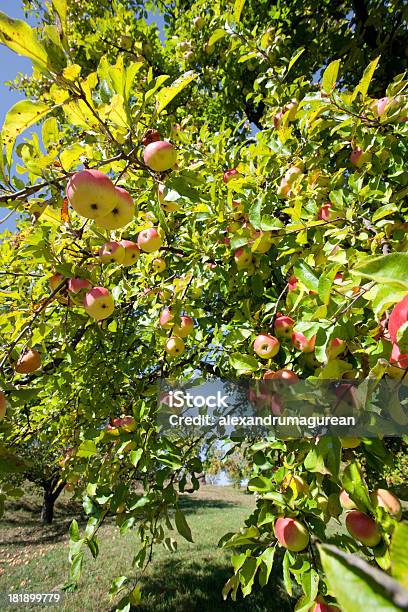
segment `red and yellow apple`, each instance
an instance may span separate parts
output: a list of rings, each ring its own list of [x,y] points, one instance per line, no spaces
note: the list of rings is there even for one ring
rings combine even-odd
[[[194,330],[194,322],[192,318],[188,316],[180,316],[180,325],[176,324],[174,325],[173,332],[178,337],[184,338],[191,334]]]
[[[115,241],[111,241],[104,244],[99,250],[99,258],[102,263],[113,263],[122,264],[125,259],[125,250],[124,246],[120,243]]]
[[[371,517],[364,513],[357,510],[352,510],[347,513],[345,524],[350,535],[364,545],[369,547],[373,547],[377,546],[381,539],[381,535],[375,522]]]
[[[175,147],[170,143],[166,141],[156,141],[147,145],[144,150],[144,163],[152,170],[156,172],[163,172],[172,168],[177,162],[177,153]]]
[[[39,352],[35,349],[29,349],[22,353],[15,364],[15,372],[22,374],[26,374],[34,372],[41,368],[41,357]]]
[[[276,318],[274,324],[274,329],[275,333],[278,338],[291,338],[295,321],[290,317],[286,315],[279,314]]]
[[[84,307],[89,316],[99,321],[107,318],[114,312],[114,301],[112,296],[107,288],[99,287],[95,287],[86,293],[83,302]]]
[[[157,229],[155,228],[148,228],[140,232],[138,236],[137,243],[139,249],[147,253],[151,253],[160,249],[162,245],[162,239]]]
[[[308,339],[300,332],[295,331],[292,335],[292,342],[295,347],[299,350],[304,353],[309,353],[313,352],[315,347],[316,335],[315,335]]]
[[[305,549],[309,542],[309,535],[307,530],[303,524],[292,518],[279,517],[275,522],[274,527],[275,535],[281,545],[287,549],[294,552],[299,552]]]
[[[95,219],[108,214],[115,206],[116,196],[115,188],[110,178],[98,170],[85,169],[74,174],[69,180],[66,193],[69,201],[76,212],[82,216],[91,219]]]
[[[175,356],[180,356],[184,352],[185,346],[183,341],[181,337],[175,336],[171,336],[167,341],[165,347],[166,353],[170,356],[174,357]]]
[[[253,346],[254,352],[263,359],[269,359],[277,355],[279,351],[280,345],[279,340],[273,336],[268,334],[261,334],[256,337]]]
[[[124,227],[130,223],[134,216],[135,209],[133,200],[128,191],[120,187],[115,187],[115,196],[113,208],[105,215],[96,217],[95,221],[98,226],[108,230],[113,230]]]
[[[120,240],[120,246],[124,248],[124,258],[121,263],[126,267],[130,266],[134,264],[138,261],[140,255],[140,251],[139,247],[135,242],[128,240]]]

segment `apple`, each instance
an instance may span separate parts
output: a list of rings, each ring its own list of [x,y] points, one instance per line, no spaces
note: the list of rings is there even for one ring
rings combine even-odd
[[[22,374],[26,374],[31,373],[40,369],[41,365],[41,357],[39,352],[35,349],[29,349],[22,353],[15,364],[15,372]]]
[[[408,353],[402,354],[400,351],[398,344],[393,344],[390,359],[390,363],[392,364],[396,364],[397,367],[404,369],[408,368]]]
[[[315,335],[308,339],[301,333],[295,331],[292,335],[292,342],[295,347],[299,350],[304,353],[309,353],[313,352],[315,347],[316,335]]]
[[[398,331],[402,325],[404,325],[408,320],[408,293],[400,302],[395,305],[393,309],[389,318],[388,325],[388,329],[390,337],[393,343],[397,343],[397,337]]]
[[[285,180],[287,184],[291,185],[295,182],[297,178],[304,174],[301,168],[297,166],[293,166],[289,168],[285,174],[284,179]]]
[[[166,352],[171,356],[178,356],[182,354],[185,350],[185,346],[182,338],[175,336],[171,336],[167,341],[165,347]]]
[[[51,291],[52,292],[56,291],[59,286],[60,288],[56,296],[57,300],[62,304],[67,305],[68,303],[68,299],[66,293],[67,292],[66,285],[67,279],[61,274],[55,274],[49,278],[49,283]],[[65,280],[65,284],[61,286],[61,283]]]
[[[124,248],[124,258],[121,263],[126,267],[130,266],[134,264],[138,261],[140,255],[140,251],[139,247],[135,242],[128,240],[123,240],[119,241],[120,246]]]
[[[106,288],[100,287],[94,287],[86,293],[83,302],[84,307],[89,316],[97,320],[102,320],[110,316],[114,310],[114,301],[112,296]]]
[[[328,360],[332,360],[339,356],[346,348],[346,342],[339,338],[333,338],[330,342],[326,349],[326,356]]]
[[[383,115],[386,111],[387,106],[388,106],[391,101],[388,97],[384,97],[377,100],[376,100],[371,104],[371,108],[374,114],[375,114],[379,117]]]
[[[72,293],[76,294],[85,289],[87,290],[91,288],[92,286],[91,282],[87,279],[75,278],[68,280],[68,291]]]
[[[267,253],[270,249],[273,243],[273,240],[271,236],[271,232],[267,231],[255,231],[252,235],[253,241],[252,252],[262,254]]]
[[[178,210],[179,206],[177,202],[165,200],[164,189],[165,191],[165,185],[161,183],[159,184],[158,185],[158,198],[162,208],[167,212],[174,212]]]
[[[285,178],[282,178],[280,184],[277,189],[277,193],[278,197],[284,198],[288,197],[289,194],[291,189],[291,185],[287,182]]]
[[[347,513],[345,524],[350,535],[364,545],[370,547],[376,547],[381,540],[381,535],[375,522],[371,517],[364,513],[357,510],[352,510]]]
[[[156,141],[147,145],[144,150],[144,163],[152,170],[156,172],[163,172],[172,168],[177,162],[177,153],[175,147],[170,143],[166,141]]]
[[[57,288],[63,282],[65,278],[62,274],[55,274],[49,278],[49,282],[50,286],[52,292],[54,292]]]
[[[352,449],[356,448],[361,445],[361,441],[359,438],[355,437],[343,437],[345,438],[340,438],[342,448],[345,449]],[[342,386],[344,385],[339,385]]]
[[[311,612],[341,612],[340,608],[339,607],[334,605],[328,604],[322,598],[318,598],[314,606],[310,611]]]
[[[240,172],[235,168],[234,168],[227,170],[223,175],[223,182],[227,184],[228,183],[232,180],[238,178],[242,176]]]
[[[6,402],[6,398],[4,392],[0,390],[0,420],[1,422],[4,418],[6,414],[7,407]]]
[[[274,329],[275,333],[278,338],[290,338],[292,335],[293,328],[295,321],[291,317],[284,315],[280,314],[275,318]]]
[[[276,371],[269,370],[265,372],[263,378],[264,380],[271,379],[280,380],[284,381],[288,384],[293,384],[297,382],[299,378],[297,374],[291,370],[287,369],[281,369]]]
[[[162,312],[160,316],[159,322],[160,326],[164,328],[165,329],[169,329],[173,327],[174,323],[174,318],[173,314],[169,308],[165,308]]]
[[[175,324],[173,329],[173,333],[177,336],[182,338],[186,337],[192,333],[194,329],[194,322],[192,318],[188,316],[181,316],[180,319],[181,320],[180,325]]]
[[[115,427],[119,427],[123,428],[124,431],[131,432],[135,431],[136,427],[136,423],[134,417],[132,416],[124,416],[126,417],[122,417],[113,419],[112,424]]]
[[[129,193],[124,189],[120,187],[115,187],[115,199],[113,208],[109,213],[101,217],[97,217],[95,221],[98,226],[108,230],[113,230],[124,227],[130,223],[134,216],[135,209],[133,200]]]
[[[370,496],[374,506],[383,508],[394,518],[398,521],[401,520],[402,514],[402,509],[401,504],[399,499],[388,490],[379,488],[373,491]]]
[[[336,216],[332,209],[332,205],[331,202],[325,202],[327,203],[323,204],[319,210],[318,215],[318,220],[329,221],[333,220]]]
[[[162,258],[155,258],[152,262],[153,269],[156,274],[159,274],[165,271],[167,266],[166,265],[166,261]]]
[[[160,249],[162,245],[162,239],[159,233],[156,228],[150,228],[141,231],[138,236],[137,243],[138,247],[143,251],[149,253],[153,252]]]
[[[296,100],[292,100],[289,104],[285,105],[284,109],[285,113],[289,111],[288,117],[288,121],[292,122],[293,121],[295,120],[299,104]]]
[[[205,22],[203,17],[199,16],[196,16],[193,20],[193,24],[197,29],[201,29],[203,26]]]
[[[251,250],[247,247],[241,247],[236,249],[234,253],[234,259],[236,263],[238,270],[242,270],[247,269],[252,265],[252,255]]]
[[[237,200],[233,200],[232,202],[232,206],[233,210],[231,217],[236,221],[242,220],[245,216],[245,207],[243,202]],[[238,224],[237,225],[237,229],[240,229],[242,225]]]
[[[111,241],[104,244],[99,250],[99,258],[102,263],[116,263],[120,264],[124,262],[125,258],[125,250],[124,246],[120,243],[115,241]]]
[[[361,149],[361,148],[358,147],[354,149],[353,150],[350,155],[350,162],[355,166],[360,169],[368,159],[368,154]]]
[[[261,334],[256,337],[253,345],[253,349],[258,356],[264,359],[269,359],[277,355],[278,351],[279,353],[280,344],[278,339],[268,334]]]
[[[106,428],[106,432],[111,435],[118,436],[120,435],[120,432],[118,427],[116,427],[112,424],[108,424]]]
[[[279,517],[275,522],[274,527],[275,535],[281,545],[287,549],[294,552],[299,552],[305,549],[309,542],[309,535],[304,525],[292,518]]]
[[[294,276],[292,275],[288,280],[288,290],[289,292],[294,291],[297,289],[298,281],[298,279]]]
[[[341,507],[346,510],[352,510],[357,508],[354,502],[350,497],[346,490],[342,489],[339,495],[339,499]]]
[[[279,111],[274,115],[273,122],[275,129],[279,129],[281,124],[282,118],[284,114],[282,111]]]
[[[68,200],[76,212],[82,216],[90,219],[94,219],[108,214],[115,206],[116,198],[115,188],[110,178],[97,170],[86,169],[76,173],[69,180],[66,193]]]

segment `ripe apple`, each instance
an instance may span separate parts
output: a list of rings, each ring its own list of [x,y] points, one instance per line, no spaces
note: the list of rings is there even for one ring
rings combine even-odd
[[[160,249],[162,245],[162,239],[156,228],[150,228],[141,231],[138,236],[137,243],[138,247],[143,251],[149,253],[153,252]]]
[[[248,247],[241,247],[236,249],[234,253],[234,259],[236,263],[238,270],[242,270],[250,268],[252,264],[252,253]]]
[[[22,353],[16,362],[15,369],[16,373],[25,374],[31,373],[40,369],[41,365],[41,357],[39,352],[35,349],[29,349]]]
[[[400,302],[395,305],[389,318],[388,325],[388,329],[390,337],[393,343],[397,343],[397,337],[398,331],[402,325],[404,325],[408,320],[408,294]]]
[[[402,509],[401,504],[399,499],[388,490],[380,488],[373,491],[370,496],[374,506],[377,507],[382,507],[398,521],[402,518]]]
[[[332,205],[331,202],[326,202],[326,203],[322,205],[318,213],[318,220],[328,221],[332,220],[337,217],[336,216],[332,209]]]
[[[402,369],[404,369],[408,368],[408,353],[402,354],[400,351],[398,344],[393,344],[390,359],[390,363],[393,364]]]
[[[152,262],[153,269],[156,274],[159,274],[165,271],[166,267],[166,261],[162,258],[155,258]]]
[[[384,97],[375,101],[371,104],[371,108],[373,112],[373,113],[379,117],[383,115],[386,111],[387,106],[389,105],[390,100],[388,97]]]
[[[101,217],[97,217],[95,221],[98,226],[108,230],[113,230],[124,227],[130,223],[134,216],[135,209],[133,200],[129,193],[124,189],[120,187],[115,187],[115,199],[113,208],[109,213]]]
[[[85,289],[87,290],[91,288],[92,286],[91,282],[87,279],[75,278],[68,280],[68,291],[72,293],[76,294]]]
[[[339,500],[342,508],[346,510],[352,510],[357,508],[354,502],[350,497],[346,490],[344,489],[343,488],[339,495]]]
[[[291,370],[287,369],[281,369],[276,371],[269,370],[265,372],[263,378],[264,380],[271,379],[280,380],[284,381],[288,384],[292,384],[296,383],[299,379],[296,373]]]
[[[186,337],[192,333],[194,329],[194,322],[192,318],[188,316],[181,316],[180,319],[181,320],[180,325],[175,324],[173,329],[173,333],[177,336],[182,338]]]
[[[171,336],[167,341],[165,347],[166,353],[173,357],[181,355],[185,351],[185,346],[182,338],[175,336]]]
[[[333,338],[330,342],[326,349],[326,356],[328,360],[332,360],[339,356],[346,348],[346,342],[339,338]]]
[[[172,168],[177,162],[177,153],[175,147],[170,143],[166,141],[156,141],[147,145],[144,150],[144,162],[149,168],[156,172],[163,172]]]
[[[357,510],[352,510],[347,513],[345,524],[346,522],[346,527],[351,536],[364,545],[370,547],[375,547],[381,540],[381,536],[377,526],[374,520],[366,514]]]
[[[305,549],[309,542],[309,535],[304,525],[292,518],[279,517],[275,522],[274,527],[275,535],[281,545],[287,549],[294,552],[299,552]]]
[[[240,172],[235,168],[234,168],[227,170],[223,175],[223,182],[227,184],[228,183],[232,180],[238,178],[242,176]]]
[[[133,416],[126,416],[124,417],[116,418],[112,420],[112,425],[115,427],[119,427],[123,428],[124,431],[131,432],[135,431],[136,427],[136,423],[135,420]]]
[[[66,281],[65,277],[61,274],[55,274],[49,278],[49,283],[51,292],[54,292],[60,285],[61,287],[56,295],[57,300],[62,304],[66,305],[68,304]],[[61,284],[65,279],[65,284],[61,286]]]
[[[297,178],[304,174],[301,168],[297,166],[293,166],[289,168],[285,174],[284,179],[285,180],[287,184],[291,185],[295,182]]]
[[[298,280],[295,276],[291,276],[288,280],[288,290],[289,292],[297,290]]]
[[[110,316],[114,310],[114,301],[112,296],[106,288],[100,287],[95,287],[86,293],[83,302],[84,307],[89,316],[97,320],[102,320]]]
[[[115,205],[116,199],[116,195],[115,188],[110,178],[97,170],[86,169],[76,173],[69,180],[66,193],[69,201],[76,212],[82,216],[91,219],[95,219],[109,213]]]
[[[260,357],[264,359],[269,359],[277,355],[278,351],[279,353],[280,344],[277,338],[268,334],[261,334],[256,337],[253,346],[254,350],[256,354]]]
[[[124,262],[125,258],[125,250],[124,246],[120,243],[115,241],[111,241],[104,244],[99,250],[99,258],[102,263],[116,263],[120,264]]]
[[[134,264],[138,261],[140,254],[140,250],[138,246],[135,242],[127,240],[121,240],[119,244],[124,248],[124,258],[121,263],[126,267],[130,266]]]
[[[284,198],[288,197],[289,194],[291,189],[291,185],[287,182],[285,178],[282,178],[280,184],[277,189],[277,193],[278,197]]]
[[[4,392],[0,390],[0,420],[1,422],[4,418],[6,414],[7,407],[6,402],[6,398]]]
[[[299,350],[304,353],[309,353],[313,352],[315,347],[316,335],[312,336],[312,338],[308,339],[301,333],[295,331],[292,335],[292,342],[295,347]]]
[[[340,608],[339,607],[334,605],[328,604],[322,598],[318,598],[314,606],[310,611],[311,612],[341,612]]]
[[[174,316],[170,309],[169,308],[165,308],[162,312],[160,316],[159,322],[160,326],[164,328],[165,329],[169,329],[173,327],[174,323]]]
[[[274,329],[275,333],[278,338],[290,338],[292,334],[293,328],[295,321],[291,317],[281,314],[276,317],[274,325]]]
[[[368,162],[369,155],[364,151],[360,148],[358,147],[354,149],[353,150],[350,155],[350,161],[352,164],[358,168],[362,167],[367,160]]]

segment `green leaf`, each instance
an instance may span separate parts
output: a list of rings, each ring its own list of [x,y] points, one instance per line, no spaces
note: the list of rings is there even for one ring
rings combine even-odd
[[[156,97],[157,110],[157,114],[160,114],[168,105],[173,99],[177,95],[195,79],[196,79],[198,75],[192,71],[188,71],[182,75],[177,79],[169,86],[162,88],[158,93]]]
[[[251,491],[264,492],[268,491],[272,491],[274,487],[271,480],[265,477],[261,476],[256,477],[251,479],[248,483],[248,489]]]
[[[382,283],[394,285],[402,287],[408,290],[408,252],[399,252],[380,256],[363,262],[350,271],[357,275],[371,279],[378,283]]]
[[[241,15],[245,2],[245,0],[235,0],[234,7],[234,20],[238,23],[240,20]]]
[[[190,528],[183,513],[179,510],[176,510],[175,517],[175,521],[176,527],[179,533],[189,542],[193,542],[193,540]]]
[[[341,450],[341,445],[339,439],[327,436],[321,438],[315,447],[309,451],[304,461],[305,468],[309,471],[324,474],[330,474],[337,478],[340,466]]]
[[[313,291],[317,292],[319,287],[319,280],[312,270],[308,264],[301,260],[299,260],[294,267],[294,274],[306,287],[309,291]]]
[[[367,609],[371,612],[390,612],[407,609],[408,605],[408,592],[404,589],[394,580],[385,573],[374,567],[370,566],[367,562],[355,555],[348,554],[331,545],[324,544],[318,546],[323,567],[326,574],[330,590],[335,596],[343,612],[360,612]]]
[[[251,592],[255,577],[256,572],[258,567],[257,560],[253,557],[247,557],[242,567],[239,571],[242,592],[245,598]]]
[[[210,38],[208,42],[208,46],[210,47],[223,38],[227,35],[227,32],[223,29],[218,28],[214,31]]]
[[[77,457],[89,457],[94,455],[98,453],[97,448],[95,443],[94,440],[84,440],[80,445],[76,454]]]
[[[282,568],[283,572],[283,579],[286,591],[290,595],[288,596],[292,596],[292,584],[290,575],[290,571],[289,571],[291,562],[290,558],[290,554],[289,551],[286,551],[283,560]]]
[[[353,461],[347,465],[344,471],[342,481],[343,486],[350,495],[353,501],[355,501],[358,506],[362,511],[369,510],[373,510],[367,487],[364,481],[361,473],[361,469],[357,461]]]
[[[362,97],[365,98],[374,73],[380,58],[380,55],[370,63],[365,70],[362,78],[358,84],[355,88],[351,97],[351,100],[354,100],[359,93],[361,93]]]
[[[70,526],[69,531],[70,540],[76,542],[80,540],[80,536],[78,523],[77,523],[76,519],[73,519]]]
[[[136,468],[143,454],[143,450],[144,449],[140,448],[132,451],[131,452],[129,456],[131,462],[134,467]]]
[[[80,577],[84,555],[84,551],[83,553],[82,551],[76,555],[72,558],[70,573],[71,578],[74,582],[78,582]]]
[[[234,353],[230,355],[229,360],[231,366],[237,370],[246,371],[256,371],[258,368],[258,363],[257,359],[252,356],[244,354],[238,353]]]
[[[65,28],[65,26],[67,15],[67,4],[66,0],[52,0],[52,4],[60,19],[62,28]]]
[[[289,63],[286,71],[286,75],[287,75],[293,66],[300,57],[304,52],[305,50],[305,48],[301,48],[291,59]]]
[[[0,10],[0,42],[4,44],[21,56],[29,57],[38,67],[48,71],[49,63],[49,57],[45,48],[38,39],[36,32],[25,22],[21,20],[11,18]]]
[[[333,90],[335,86],[341,62],[338,60],[333,60],[328,66],[325,70],[322,79],[322,90],[326,93],[330,94]]]
[[[39,101],[22,100],[18,102],[7,112],[2,130],[2,135],[3,141],[6,146],[7,156],[8,162],[10,163],[12,150],[17,136],[21,134],[25,130],[32,125],[38,122],[48,114],[54,108]]]
[[[275,551],[276,549],[273,547],[269,547],[265,549],[259,559],[261,560],[259,576],[259,583],[261,587],[264,587],[268,582],[270,574],[272,569]]]
[[[399,523],[395,528],[392,538],[390,550],[391,562],[391,572],[394,578],[396,578],[404,587],[408,589],[408,549],[407,545],[408,541],[408,523],[404,521]]]

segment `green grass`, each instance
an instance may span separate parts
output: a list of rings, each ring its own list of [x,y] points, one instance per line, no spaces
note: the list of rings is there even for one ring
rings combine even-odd
[[[189,543],[179,536],[172,534],[178,542],[178,551],[172,554],[159,545],[155,549],[153,560],[142,580],[143,603],[138,609],[144,612],[215,612],[227,610],[259,612],[293,610],[293,604],[288,600],[281,581],[273,574],[267,589],[255,588],[255,593],[243,600],[241,596],[236,603],[222,600],[221,589],[231,574],[230,552],[217,548],[217,542],[224,533],[239,529],[254,506],[254,498],[227,487],[215,487],[207,485],[198,493],[183,496],[182,504],[192,531],[194,543]],[[69,578],[69,568],[67,560],[67,531],[72,516],[78,516],[80,509],[66,494],[57,504],[55,521],[52,526],[43,528],[39,521],[39,498],[31,492],[20,503],[8,508],[0,528],[0,592],[48,592],[60,589]],[[65,593],[64,605],[57,609],[72,612],[113,610],[114,606],[106,595],[114,577],[122,574],[137,576],[131,569],[131,561],[138,548],[138,542],[131,532],[121,537],[112,522],[99,531],[100,554],[96,561],[87,556],[79,588],[75,593]],[[37,606],[28,609],[39,610],[44,608]]]

